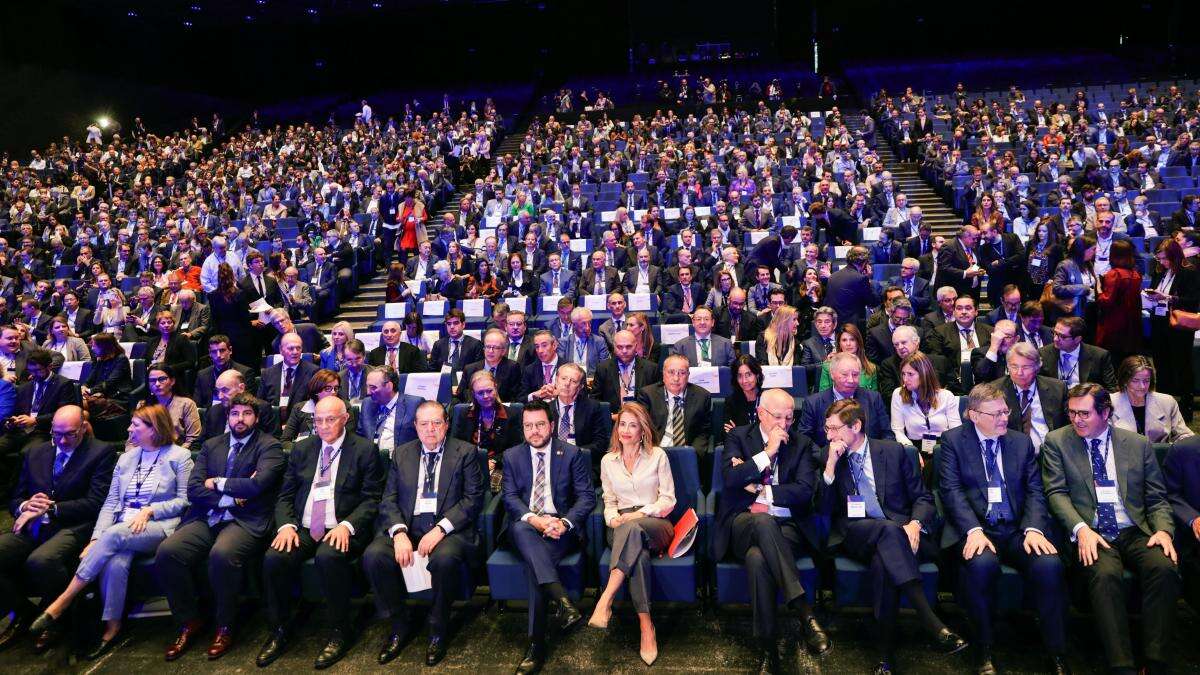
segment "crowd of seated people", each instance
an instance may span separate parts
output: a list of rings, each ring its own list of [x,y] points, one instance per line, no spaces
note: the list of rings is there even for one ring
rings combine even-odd
[[[325,636],[313,666],[327,669],[354,647],[353,568],[361,566],[388,630],[378,662],[396,659],[419,629],[405,602],[416,592],[404,571],[419,563],[432,577],[426,664],[437,665],[448,651],[450,605],[462,591],[464,569],[486,567],[492,592],[521,576],[529,603],[528,648],[515,671],[535,673],[548,661],[548,639],[584,623],[571,565],[603,564],[600,593],[587,625],[605,629],[623,584],[638,616],[640,659],[657,660],[651,568],[668,547],[685,503],[709,522],[693,563],[743,569],[761,668],[780,671],[780,637],[821,656],[835,646],[815,614],[798,562],[870,580],[879,674],[893,671],[901,599],[941,653],[965,651],[968,639],[948,627],[925,592],[928,574],[970,579],[960,591],[980,672],[993,672],[995,590],[1003,562],[1033,589],[1043,645],[1054,672],[1068,672],[1067,577],[1084,579],[1110,668],[1166,670],[1179,595],[1200,606],[1200,447],[1191,431],[1190,353],[1198,298],[1193,231],[1181,228],[1156,246],[1145,294],[1136,257],[1114,241],[1114,213],[1100,210],[1074,234],[1064,232],[1053,271],[1040,289],[1026,282],[1029,249],[989,207],[948,241],[908,214],[868,135],[852,133],[836,108],[816,118],[752,100],[721,112],[534,119],[515,156],[500,156],[440,224],[423,218],[444,190],[444,156],[413,136],[361,122],[335,141],[314,129],[241,132],[189,172],[196,201],[237,195],[216,185],[257,185],[255,172],[278,161],[285,189],[297,188],[303,217],[318,221],[327,185],[339,212],[310,240],[257,242],[241,229],[212,237],[193,288],[187,270],[159,289],[137,277],[126,303],[111,275],[132,268],[156,218],[100,256],[100,273],[67,290],[22,288],[0,335],[0,407],[11,389],[2,452],[13,493],[14,532],[0,536],[0,608],[14,613],[0,649],[30,638],[43,651],[62,636],[78,594],[95,582],[104,601],[103,630],[88,655],[99,658],[120,643],[131,561],[151,559],[179,629],[164,655],[173,661],[207,637],[209,659],[223,657],[239,639],[237,600],[252,558],[262,557],[262,603],[270,630],[255,662],[265,667],[293,648],[296,589],[309,559],[320,582]],[[333,249],[353,238],[363,213],[371,268],[388,269],[390,306],[381,307],[377,333],[336,325],[329,339],[284,302],[252,314],[251,301],[290,293],[298,255],[308,256],[312,301],[339,292]],[[1133,570],[1142,596],[1141,664],[1132,650],[1122,570]],[[1099,343],[1121,312],[1147,313],[1149,341]],[[68,338],[90,309],[92,365],[65,372],[82,347]],[[473,132],[474,120],[413,120],[413,129]],[[97,432],[113,419],[129,425],[122,454]],[[885,231],[903,253],[881,263],[870,248]],[[202,609],[194,571],[203,564],[217,592]],[[26,272],[43,245],[29,233],[16,260]],[[189,379],[177,366],[204,353],[211,363]],[[30,603],[20,575],[34,578],[41,604]],[[328,176],[307,174],[304,157],[319,158]],[[801,620],[794,632],[778,616],[781,607]],[[273,205],[276,194],[247,194],[251,202]],[[403,160],[369,161],[395,149]]]

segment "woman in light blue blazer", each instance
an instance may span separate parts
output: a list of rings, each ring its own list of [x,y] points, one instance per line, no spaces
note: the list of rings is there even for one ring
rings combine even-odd
[[[106,652],[120,637],[130,563],[136,553],[154,553],[161,542],[174,531],[187,505],[187,485],[193,462],[189,451],[175,443],[176,437],[170,414],[162,405],[152,404],[133,411],[129,431],[133,447],[121,455],[117,461],[109,491],[98,517],[90,542],[81,554],[82,561],[68,587],[45,610],[30,627],[35,635],[51,628],[60,620],[77,594],[99,577],[104,604],[102,617],[105,627],[100,643],[87,657],[97,658]]]
[[[342,369],[344,358],[344,347],[351,340],[355,339],[353,328],[349,322],[341,321],[333,326],[330,333],[332,345],[319,352],[320,367],[338,372]]]
[[[1098,280],[1093,270],[1093,261],[1097,245],[1096,238],[1089,234],[1076,237],[1068,248],[1067,254],[1057,267],[1052,277],[1052,290],[1055,297],[1067,304],[1071,305],[1070,314],[1087,318],[1089,306],[1093,306],[1099,294]],[[1052,317],[1047,317],[1048,323]]]

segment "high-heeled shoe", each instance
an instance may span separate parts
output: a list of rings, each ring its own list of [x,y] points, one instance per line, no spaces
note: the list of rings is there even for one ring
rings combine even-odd
[[[648,666],[652,666],[658,656],[658,651],[656,639],[655,639],[653,647],[650,649],[639,649],[639,655],[643,662]]]
[[[30,626],[30,632],[36,635],[54,628],[57,619],[46,612],[43,611],[34,621]]]
[[[598,619],[594,611],[591,618],[589,619],[588,624],[591,627],[599,629],[607,629],[612,616],[612,609],[610,608],[602,619]]]

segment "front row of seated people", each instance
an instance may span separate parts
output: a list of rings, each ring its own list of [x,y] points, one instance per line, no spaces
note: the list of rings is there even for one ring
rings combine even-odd
[[[914,452],[872,428],[872,412],[843,387],[858,380],[853,354],[832,363],[836,394],[819,413],[820,440],[801,433],[794,399],[782,389],[757,391],[752,423],[729,428],[720,465],[711,553],[745,564],[762,669],[779,671],[778,638],[794,639],[817,656],[833,649],[797,574],[797,558],[827,554],[849,557],[869,570],[879,673],[892,672],[899,602],[905,599],[940,653],[967,649],[967,640],[948,628],[927,600],[920,567],[948,548],[960,562],[961,592],[981,672],[993,672],[995,587],[1002,563],[1016,569],[1031,588],[1044,647],[1054,672],[1067,672],[1067,572],[1082,576],[1108,664],[1114,671],[1133,672],[1136,666],[1121,573],[1133,571],[1142,596],[1142,652],[1150,672],[1164,672],[1183,576],[1193,603],[1200,574],[1200,445],[1179,442],[1160,467],[1147,437],[1113,424],[1113,397],[1097,383],[1077,384],[1064,394],[1067,424],[1049,430],[1039,444],[1013,423],[1012,380],[1024,377],[1019,355],[1009,354],[1009,377],[971,389],[962,423],[941,431],[937,457]],[[302,564],[312,559],[323,598],[325,637],[314,667],[331,667],[351,648],[355,636],[351,599],[355,565],[363,565],[378,612],[391,625],[377,658],[382,665],[396,658],[421,628],[409,614],[404,570],[424,558],[433,582],[425,663],[435,666],[446,655],[451,602],[460,596],[463,570],[482,554],[478,525],[491,474],[473,443],[451,437],[447,410],[437,401],[416,402],[406,437],[391,431],[387,452],[379,450],[380,427],[399,403],[394,371],[384,367],[368,371],[364,435],[350,428],[351,410],[339,396],[313,396],[305,425],[314,433],[296,439],[289,453],[260,423],[262,401],[217,381],[227,406],[226,431],[204,441],[195,457],[179,444],[181,433],[161,397],[133,411],[125,452],[95,439],[78,405],[62,405],[53,414],[49,440],[28,451],[11,504],[16,524],[0,538],[0,608],[14,616],[0,642],[8,648],[30,633],[39,652],[62,635],[72,603],[94,583],[102,596],[102,633],[87,655],[97,659],[121,641],[131,563],[149,555],[179,630],[164,656],[173,661],[209,633],[208,658],[223,656],[237,640],[237,599],[253,558],[262,556],[263,600],[271,631],[255,662],[266,667],[291,647]],[[547,660],[547,635],[560,634],[585,622],[558,573],[558,563],[581,547],[597,498],[587,454],[569,442],[555,403],[531,396],[518,415],[519,442],[486,460],[500,464],[500,545],[514,549],[524,563],[529,589],[528,648],[515,672],[536,673]],[[660,400],[621,401],[599,472],[611,572],[586,623],[601,630],[609,626],[617,593],[626,585],[640,628],[639,656],[651,665],[659,654],[651,611],[651,563],[672,541],[675,486],[662,437],[681,438],[682,410],[656,422]],[[904,359],[902,380],[911,397],[928,396],[917,384],[929,366],[918,351]],[[781,636],[778,599],[801,620],[799,634]],[[829,536],[822,542],[810,516],[829,517]],[[196,583],[200,569],[206,568],[211,595]],[[664,363],[669,383],[680,361],[674,356]],[[935,474],[928,488],[922,464]],[[657,384],[657,398],[673,398]],[[215,632],[204,629],[211,612]]]

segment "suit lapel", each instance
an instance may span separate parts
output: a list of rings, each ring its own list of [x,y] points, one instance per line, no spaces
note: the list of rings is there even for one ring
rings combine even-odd
[[[1022,505],[1015,488],[1021,481],[1020,465],[1014,449],[1009,447],[1005,440],[1005,436],[1001,436],[998,441],[1001,448],[1001,460],[1003,467],[1004,484],[1009,500],[1011,509],[1015,517],[1018,505]]]
[[[877,499],[882,509],[885,503],[884,497],[885,493],[884,488],[887,471],[886,463],[887,459],[885,455],[880,449],[878,444],[869,444],[869,450],[872,461],[872,471]]]
[[[1114,429],[1110,428],[1110,439],[1116,473],[1115,479],[1119,489],[1119,497],[1124,505],[1128,494],[1127,487],[1127,479],[1132,463],[1128,446],[1116,435]]]
[[[445,443],[440,466],[438,470],[437,512],[442,514],[447,495],[452,487],[453,478],[457,471],[461,453],[457,448]]]
[[[350,466],[358,460],[356,449],[352,441],[353,434],[347,432],[341,447],[341,455],[334,483],[335,496],[339,493],[346,479],[347,474],[350,470]]]
[[[550,463],[550,469],[552,497],[557,511],[559,503],[567,503],[559,488],[570,483],[567,479],[567,472],[568,466],[560,442],[555,438],[548,449],[549,455],[547,459]],[[558,516],[564,516],[560,512]]]
[[[523,498],[527,506],[530,504],[532,497],[532,488],[534,480],[532,454],[532,449],[528,443],[524,443],[520,446],[521,450],[517,459],[518,467],[522,469],[529,478],[528,488],[523,493]]]

